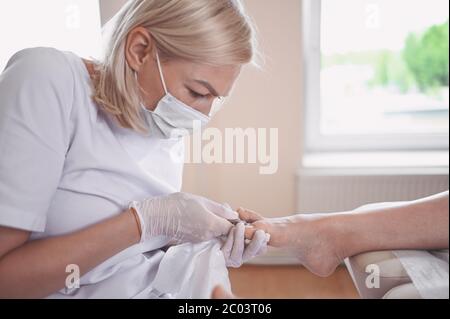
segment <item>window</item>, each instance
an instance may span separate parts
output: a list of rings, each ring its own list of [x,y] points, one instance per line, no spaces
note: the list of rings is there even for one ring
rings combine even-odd
[[[0,5],[0,38],[2,42],[0,49],[0,73],[4,68],[8,60],[15,52],[25,48],[40,46],[52,47],[62,50],[71,51],[83,57],[99,57],[101,50],[101,32],[100,13],[98,1],[90,0],[1,0]]]
[[[306,85],[306,124],[307,148],[311,150],[349,150],[448,150],[449,128],[449,0],[304,0],[304,18]]]

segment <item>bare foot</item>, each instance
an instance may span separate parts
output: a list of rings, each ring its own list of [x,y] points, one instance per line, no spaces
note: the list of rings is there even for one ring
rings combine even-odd
[[[251,224],[252,227],[247,228],[247,232],[246,236],[251,236],[255,230],[262,229],[271,235],[269,245],[275,247],[292,249],[304,266],[315,274],[322,277],[326,277],[332,274],[346,256],[344,252],[340,250],[339,237],[333,223],[329,222],[327,215],[318,214],[304,215],[297,215],[280,218],[264,218],[260,215],[252,211],[241,208],[237,210],[241,219]]]

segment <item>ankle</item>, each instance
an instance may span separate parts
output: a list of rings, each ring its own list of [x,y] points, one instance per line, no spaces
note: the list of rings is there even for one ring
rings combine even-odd
[[[339,214],[331,214],[328,216],[326,216],[322,222],[322,229],[324,233],[328,234],[327,238],[333,248],[333,250],[338,257],[342,260],[355,254],[355,245],[357,241],[355,239],[355,230],[351,228],[348,218],[346,213],[341,213]]]

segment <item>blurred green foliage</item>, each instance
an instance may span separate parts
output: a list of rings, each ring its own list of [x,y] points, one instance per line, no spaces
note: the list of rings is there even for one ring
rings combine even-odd
[[[421,36],[415,34],[411,34],[407,37],[405,48],[403,52],[403,57],[414,77],[419,88],[424,91],[434,87],[449,86],[449,22],[441,25],[437,25],[430,28]]]
[[[372,87],[382,86],[383,87],[394,87],[404,93],[414,88],[416,88],[423,92],[428,93],[438,88],[449,85],[449,25],[448,21],[446,23],[430,27],[422,34],[411,33],[406,39],[403,51],[397,52],[386,50],[367,52],[357,52],[323,57],[322,62],[323,67],[348,64],[353,65],[372,65],[374,69],[374,77],[369,81],[368,85]]]

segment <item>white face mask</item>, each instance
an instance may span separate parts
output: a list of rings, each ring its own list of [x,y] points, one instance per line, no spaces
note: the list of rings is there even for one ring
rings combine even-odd
[[[156,54],[158,67],[161,79],[165,92],[165,96],[159,101],[155,111],[149,111],[141,102],[141,106],[145,113],[145,117],[150,128],[152,136],[168,139],[175,138],[179,138],[193,133],[195,125],[196,124],[202,128],[206,126],[210,121],[210,117],[205,115],[180,101],[168,92],[162,70],[158,52]]]

